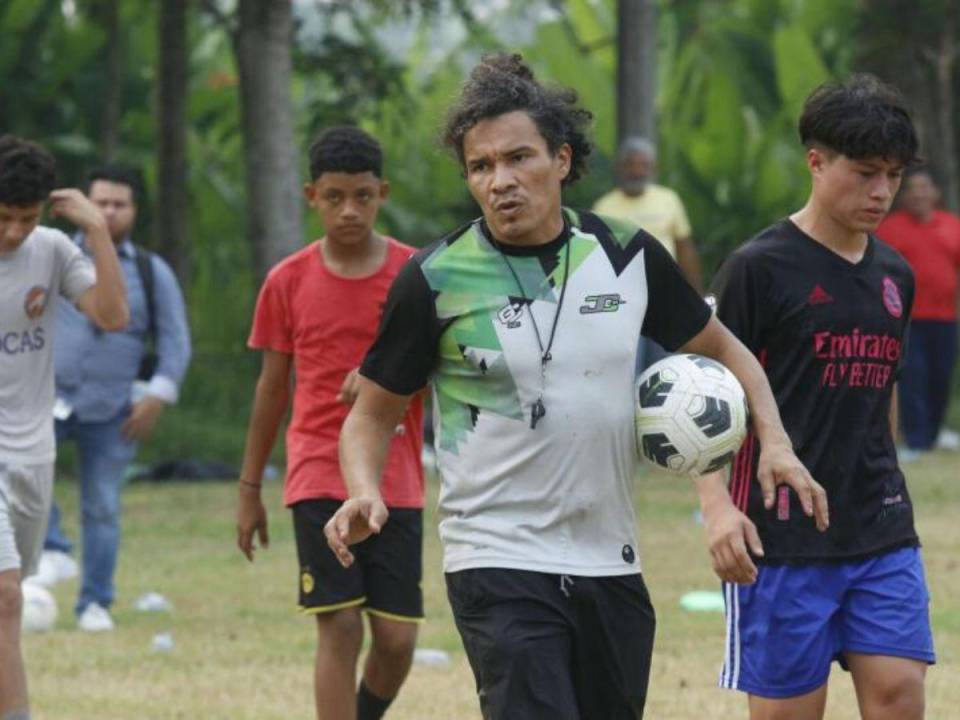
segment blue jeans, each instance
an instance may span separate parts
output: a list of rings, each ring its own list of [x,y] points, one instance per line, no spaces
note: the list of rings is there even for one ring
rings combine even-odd
[[[958,331],[956,322],[928,321],[911,321],[903,368],[898,379],[900,423],[908,447],[921,450],[930,449],[936,441],[945,415],[950,394],[950,382],[957,356]]]
[[[114,598],[114,578],[120,539],[120,494],[126,467],[135,457],[137,444],[122,437],[121,428],[129,413],[128,408],[115,417],[103,422],[82,422],[74,416],[55,423],[57,444],[72,441],[76,443],[80,465],[80,492],[82,548],[82,581],[75,610],[79,615],[92,601],[109,608]],[[60,528],[60,510],[54,502],[44,548],[69,551],[72,545]]]

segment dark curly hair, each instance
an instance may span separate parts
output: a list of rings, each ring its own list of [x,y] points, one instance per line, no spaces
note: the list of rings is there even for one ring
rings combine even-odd
[[[853,74],[845,83],[830,82],[817,87],[807,98],[798,125],[801,142],[808,147],[819,145],[853,159],[884,158],[896,160],[906,165],[919,163],[917,135],[904,99],[898,90],[868,73]]]
[[[0,203],[17,207],[26,207],[45,201],[56,185],[56,163],[51,154],[38,144],[10,135],[1,135],[0,140]]]
[[[574,183],[586,172],[586,159],[593,148],[586,131],[593,117],[591,112],[577,106],[578,96],[574,89],[558,86],[546,86],[538,82],[519,54],[498,53],[486,56],[472,71],[457,100],[449,110],[443,135],[443,143],[454,150],[462,166],[464,162],[464,136],[480,121],[517,111],[524,111],[532,118],[552,154],[556,153],[565,142],[572,150],[570,171],[562,183],[566,185]]]
[[[375,138],[356,127],[342,126],[327,129],[316,138],[309,149],[310,177],[314,181],[324,172],[361,173],[371,171],[377,178],[382,177],[383,157],[381,146]]]

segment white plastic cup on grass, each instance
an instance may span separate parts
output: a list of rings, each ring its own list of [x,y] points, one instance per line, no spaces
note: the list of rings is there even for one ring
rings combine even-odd
[[[175,646],[173,637],[171,633],[167,631],[156,634],[153,638],[151,644],[151,650],[154,652],[163,652],[161,653],[171,652]]]
[[[413,662],[419,665],[438,667],[444,667],[450,665],[450,657],[448,653],[442,650],[426,648],[415,648]]]

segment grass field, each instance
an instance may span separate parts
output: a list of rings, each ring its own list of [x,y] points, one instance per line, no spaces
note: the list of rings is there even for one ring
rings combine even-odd
[[[314,640],[312,621],[295,613],[296,567],[289,516],[280,503],[279,483],[267,489],[272,545],[249,566],[234,546],[232,485],[133,485],[126,491],[124,503],[124,540],[118,576],[117,632],[93,637],[76,631],[71,610],[76,589],[75,580],[55,588],[61,615],[54,633],[26,636],[25,647],[35,718],[40,720],[223,719],[275,720],[312,717],[311,671]],[[647,474],[636,483],[644,571],[658,614],[658,633],[646,717],[657,720],[746,717],[742,696],[715,688],[724,630],[721,613],[693,614],[679,610],[679,599],[687,590],[717,588],[703,547],[702,528],[694,522],[695,496],[689,483]],[[927,717],[937,720],[955,716],[960,703],[960,576],[957,570],[957,549],[960,545],[960,455],[936,454],[908,467],[933,599],[933,619],[939,662],[928,674]],[[431,486],[424,582],[428,620],[422,629],[420,646],[448,650],[453,662],[447,667],[416,666],[388,717],[394,720],[479,719],[472,681],[448,608],[440,570],[440,555],[432,513],[436,488]],[[858,717],[849,678],[835,666],[831,681],[827,718],[844,720]],[[136,597],[147,591],[159,591],[175,604],[173,613],[140,613],[132,608]],[[57,487],[70,534],[76,538],[76,487],[65,482]],[[171,631],[176,645],[170,652],[152,652],[150,639],[161,631]]]

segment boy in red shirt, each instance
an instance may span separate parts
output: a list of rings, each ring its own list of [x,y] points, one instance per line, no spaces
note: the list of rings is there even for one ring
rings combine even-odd
[[[901,459],[909,459],[918,452],[931,449],[937,441],[950,396],[949,387],[957,355],[957,320],[958,278],[960,274],[960,218],[951,213],[937,209],[940,194],[928,170],[920,169],[910,173],[904,180],[899,209],[888,216],[876,231],[879,237],[903,255],[916,276],[916,293],[904,366],[898,382],[901,424],[908,449]]]
[[[322,528],[347,496],[338,461],[338,437],[355,392],[355,371],[374,338],[389,286],[414,249],[372,230],[380,207],[387,197],[390,185],[382,178],[382,152],[376,140],[357,128],[327,129],[309,149],[311,181],[305,187],[305,198],[322,220],[327,235],[277,264],[269,273],[258,298],[249,347],[263,351],[263,363],[256,389],[238,489],[237,543],[252,562],[255,533],[263,547],[268,543],[266,512],[260,497],[261,476],[289,403],[291,376],[294,372],[293,413],[287,433],[287,470],[283,502],[292,509],[300,570],[300,608],[316,617],[318,633],[315,674],[316,716],[322,720],[372,720],[381,717],[403,683],[413,658],[418,622],[422,620],[421,567],[423,484],[422,451],[422,405],[415,397],[395,433],[384,472],[384,496],[394,521],[379,534],[357,546],[358,567],[342,568],[327,545]],[[368,613],[372,639],[359,689],[355,689],[356,667],[364,631],[360,610]]]

